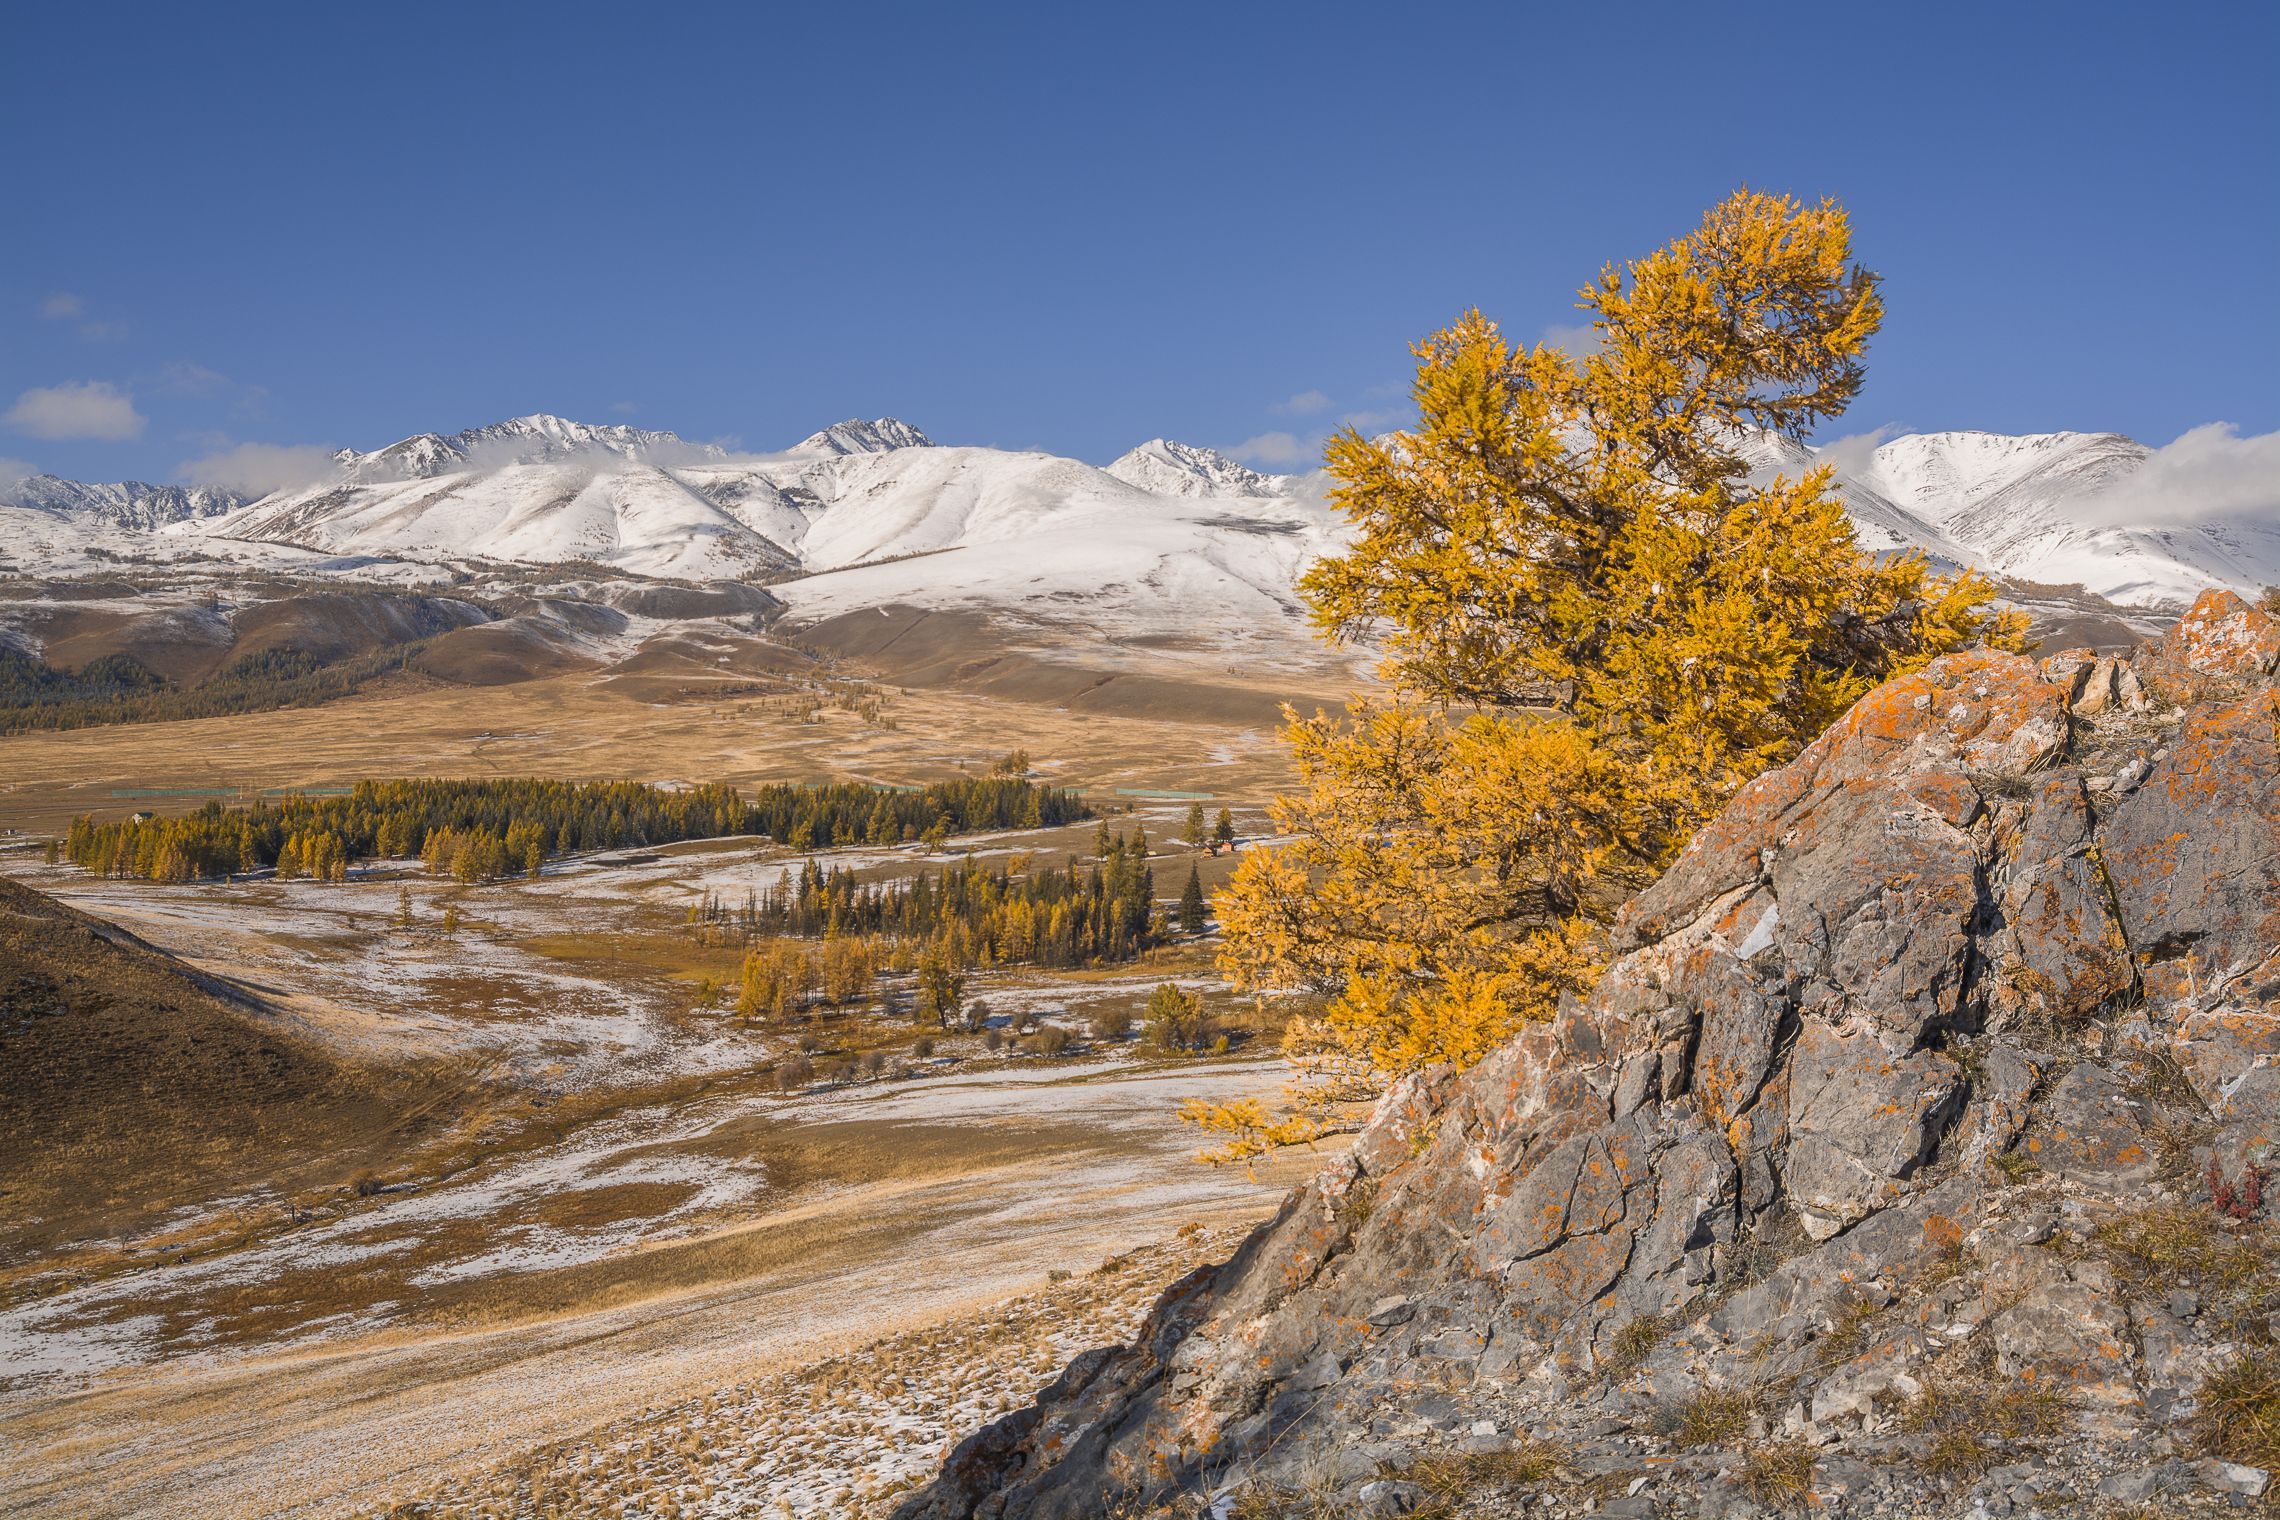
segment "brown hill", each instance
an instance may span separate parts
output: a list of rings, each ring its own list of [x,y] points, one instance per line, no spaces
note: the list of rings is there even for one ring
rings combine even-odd
[[[169,1212],[226,1196],[340,1186],[365,1166],[384,1165],[454,1091],[437,1071],[378,1071],[297,1032],[250,994],[199,973],[119,929],[11,881],[0,879],[0,1264],[18,1263],[74,1239],[135,1234]]]

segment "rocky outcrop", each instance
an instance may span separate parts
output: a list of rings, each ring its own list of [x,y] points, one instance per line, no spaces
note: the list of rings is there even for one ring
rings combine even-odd
[[[2204,1379],[2271,1340],[2280,1291],[2259,1223],[2262,1173],[2280,1118],[2280,622],[2212,592],[2165,639],[2128,660],[1959,654],[1874,691],[1792,764],[1756,780],[1622,916],[1617,957],[1593,991],[1466,1072],[1422,1072],[1389,1091],[1351,1152],[1294,1193],[1232,1260],[1177,1284],[1133,1344],[1083,1355],[1030,1407],[962,1441],[904,1520],[1241,1512],[1404,1512],[1430,1500],[1466,1513],[1468,1482],[1556,1513],[1738,1515],[1814,1501],[1846,1515],[2068,1512],[2171,1492],[2259,1493],[2264,1476],[2192,1444]]]

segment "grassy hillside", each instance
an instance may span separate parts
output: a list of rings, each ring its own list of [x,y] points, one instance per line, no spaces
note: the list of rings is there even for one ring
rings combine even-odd
[[[0,878],[0,1265],[73,1240],[134,1233],[170,1211],[228,1195],[336,1188],[416,1138],[453,1105],[457,1087],[438,1071],[381,1071],[348,1059],[291,1030],[257,1000],[44,895]]]

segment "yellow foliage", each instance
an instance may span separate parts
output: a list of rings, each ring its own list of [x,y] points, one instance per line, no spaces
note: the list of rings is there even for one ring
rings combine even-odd
[[[1975,640],[2016,647],[2016,622],[1987,615],[1992,588],[1977,575],[1937,576],[1918,555],[1880,559],[1860,546],[1825,468],[1755,478],[1742,457],[1752,436],[1800,437],[1858,394],[1866,346],[1883,316],[1876,277],[1852,261],[1844,211],[1741,191],[1712,210],[1696,231],[1580,291],[1601,346],[1583,359],[1550,347],[1516,348],[1477,310],[1415,347],[1417,427],[1376,440],[1348,429],[1327,446],[1334,500],[1356,529],[1348,551],[1317,563],[1301,583],[1319,628],[1334,641],[1379,640],[1390,697],[1352,703],[1344,720],[1285,712],[1300,785],[1272,809],[1289,846],[1250,854],[1219,903],[1226,971],[1246,989],[1311,988],[1330,999],[1321,1028],[1349,1054],[1384,1074],[1443,1060],[1468,1064],[1593,980],[1603,961],[1600,928],[1747,779],[1793,755],[1871,686]],[[1274,1123],[1227,1113],[1214,1128],[1257,1137]]]

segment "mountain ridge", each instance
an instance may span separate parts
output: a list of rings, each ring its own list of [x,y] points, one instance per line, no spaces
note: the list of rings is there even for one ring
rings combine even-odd
[[[1153,438],[1100,467],[1042,452],[944,446],[901,418],[843,419],[777,454],[745,455],[671,433],[535,413],[450,434],[419,433],[372,451],[339,450],[328,479],[254,498],[216,486],[90,485],[37,475],[0,500],[108,529],[277,544],[308,551],[424,562],[603,563],[633,573],[695,579],[741,579],[836,570],[852,563],[1001,541],[1120,499],[1158,521],[1178,520],[1174,503],[1230,502],[1237,517],[1267,512],[1266,532],[1286,532],[1296,520],[1327,545],[1339,534],[1308,477],[1259,473],[1210,448]],[[2119,434],[2062,432],[2016,436],[1955,430],[1886,439],[1864,454],[1848,443],[1819,448],[1765,432],[1740,438],[1737,451],[1757,479],[1830,465],[1865,545],[1879,552],[1922,552],[1944,567],[1972,567],[2014,582],[2083,588],[2122,607],[2175,610],[2212,585],[2252,595],[2280,577],[2280,514],[2259,511],[2197,518],[2192,502],[2121,505],[2120,495],[2156,452]]]

